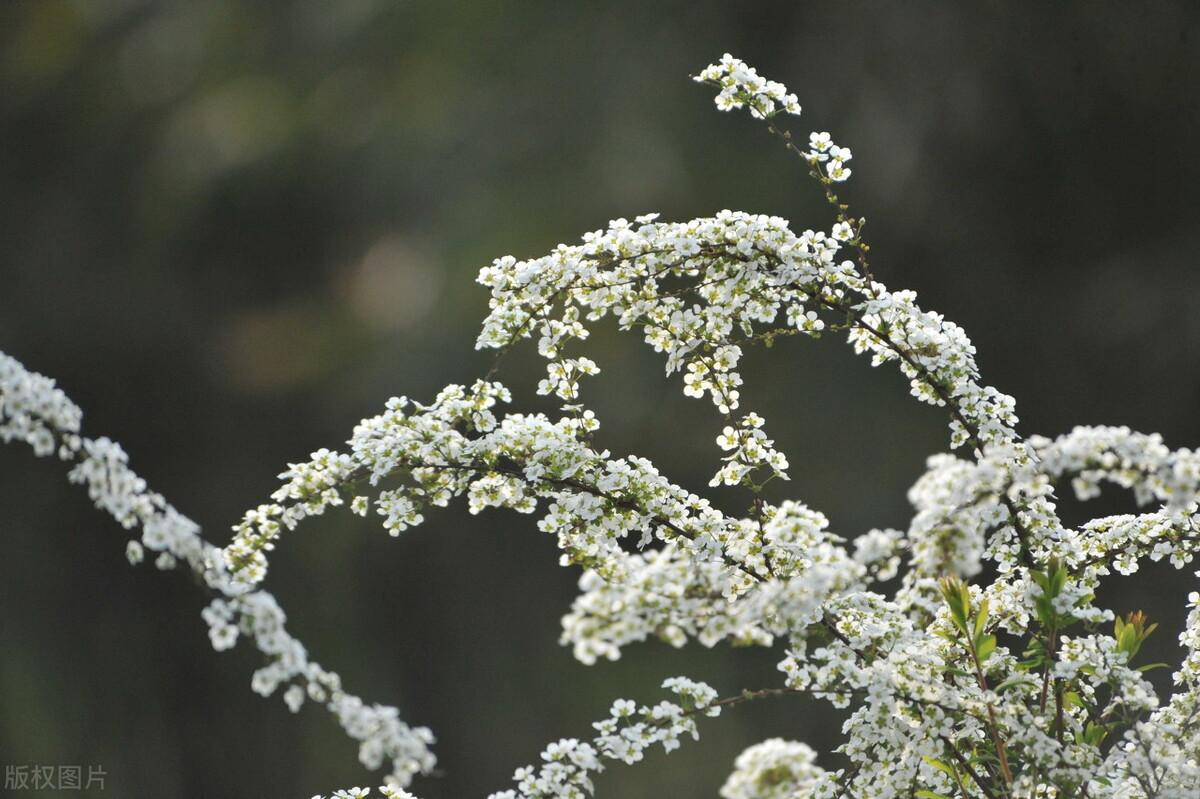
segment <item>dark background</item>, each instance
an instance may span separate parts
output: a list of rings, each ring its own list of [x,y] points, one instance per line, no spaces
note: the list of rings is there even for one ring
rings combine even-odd
[[[856,153],[846,196],[868,220],[877,276],[966,326],[988,381],[1016,396],[1024,433],[1059,434],[1080,423],[1114,423],[1162,433],[1173,446],[1200,444],[1200,335],[1197,213],[1200,208],[1200,29],[1194,2],[1055,3],[402,2],[67,2],[11,0],[0,6],[0,348],[56,379],[86,411],[85,429],[123,441],[140,473],[220,542],[243,510],[267,499],[285,463],[341,441],[393,393],[428,399],[445,383],[470,381],[488,362],[471,348],[487,297],[472,280],[478,268],[503,253],[532,257],[617,217],[655,211],[677,220],[730,208],[783,215],[802,227],[829,228],[829,214],[804,174],[748,115],[721,115],[688,76],[730,50],[797,92],[805,109],[796,131],[827,130]],[[60,465],[11,447],[0,452],[0,764],[104,764],[112,796],[293,797],[374,781],[329,714],[309,707],[297,716],[249,691],[254,652],[213,653],[198,614],[205,600],[186,578],[124,563],[125,534],[65,481]],[[657,700],[660,680],[683,672],[728,691],[777,683],[780,652],[642,646],[617,663],[583,668],[555,641],[576,580],[529,518],[499,512],[472,519],[459,505],[394,541],[375,523],[340,514],[309,524],[282,542],[269,581],[312,653],[367,699],[399,703],[407,720],[435,728],[444,776],[416,784],[424,798],[484,796],[556,737],[585,735],[615,696]],[[770,497],[798,496],[828,513],[840,533],[907,524],[906,489],[948,438],[941,412],[912,402],[894,370],[873,370],[834,337],[751,355],[745,404],[760,409],[791,456],[793,481]],[[595,347],[606,374],[587,386],[612,451],[645,453],[684,484],[701,488],[717,464],[718,416],[662,379],[660,361],[631,338],[600,334]],[[602,777],[605,797],[711,796],[742,747],[776,734],[828,749],[840,723],[821,706],[798,700],[742,709],[706,726],[703,742]],[[1144,606],[1174,629],[1187,579],[1149,568],[1111,597],[1118,611]],[[540,365],[525,351],[502,374],[527,408]],[[1174,657],[1173,631],[1156,635],[1150,658]],[[720,492],[719,501],[737,511],[746,498]]]

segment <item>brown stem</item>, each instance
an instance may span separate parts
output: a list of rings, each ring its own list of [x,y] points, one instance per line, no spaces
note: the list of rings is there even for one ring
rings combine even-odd
[[[1013,776],[1008,762],[1006,749],[992,703],[988,700],[986,707],[990,730],[1004,780],[1010,791],[1013,781]],[[968,644],[963,646],[970,654],[975,670],[977,681],[981,691],[985,693],[989,690],[986,678],[974,647]]]
[[[962,755],[957,749],[953,743],[943,737],[942,740],[946,743],[947,747],[958,764],[970,775],[972,779],[987,799],[997,799],[980,775]],[[966,791],[964,787],[963,792],[966,797]]]

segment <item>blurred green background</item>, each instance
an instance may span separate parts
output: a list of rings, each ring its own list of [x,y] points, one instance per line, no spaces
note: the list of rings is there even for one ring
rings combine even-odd
[[[148,481],[220,542],[244,509],[267,499],[284,464],[345,440],[354,424],[396,393],[427,399],[446,382],[472,380],[489,362],[471,346],[488,299],[472,277],[498,255],[534,256],[617,217],[655,211],[675,220],[731,208],[784,215],[798,227],[829,227],[829,214],[800,168],[746,115],[721,115],[688,76],[729,50],[796,90],[806,111],[796,131],[827,130],[856,153],[846,195],[868,220],[878,277],[967,327],[988,381],[1017,396],[1023,431],[1058,435],[1078,423],[1122,423],[1163,434],[1175,446],[1200,444],[1200,229],[1200,22],[1194,2],[952,3],[508,2],[9,0],[0,6],[0,348],[56,379],[85,410],[87,431],[121,440]],[[308,707],[297,716],[249,691],[253,652],[213,653],[199,615],[204,599],[186,578],[124,563],[124,532],[93,510],[55,464],[3,448],[0,470],[0,764],[103,763],[111,795],[137,797],[294,797],[373,781],[330,716]],[[559,736],[584,735],[616,695],[655,700],[663,677],[686,673],[727,691],[776,683],[780,652],[641,646],[617,663],[583,668],[555,641],[576,580],[529,518],[499,512],[473,519],[458,506],[394,541],[374,523],[339,514],[310,524],[283,542],[268,581],[312,653],[367,699],[399,703],[407,720],[435,728],[443,775],[417,783],[424,798],[480,796],[509,786],[510,773]],[[749,357],[747,405],[760,408],[793,461],[793,480],[770,497],[796,496],[827,512],[840,533],[907,524],[906,489],[948,438],[940,412],[911,402],[897,373],[873,369],[833,338],[778,347]],[[609,449],[649,455],[680,482],[700,489],[716,466],[717,415],[662,378],[660,362],[631,338],[601,333],[592,347],[607,373],[587,386]],[[840,722],[821,705],[801,700],[744,708],[706,726],[700,744],[603,775],[598,789],[609,797],[712,796],[741,748],[775,734],[831,747]],[[1191,578],[1154,567],[1109,593],[1119,611],[1142,606],[1174,628]],[[501,373],[531,408],[537,358],[525,351]],[[1174,657],[1173,633],[1159,633],[1147,658]],[[739,511],[747,498],[724,491],[718,502]],[[1130,503],[1112,496],[1098,510],[1117,513]]]

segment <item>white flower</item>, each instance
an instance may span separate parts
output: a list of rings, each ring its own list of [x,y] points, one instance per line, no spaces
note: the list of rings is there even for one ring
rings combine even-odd
[[[144,551],[141,543],[135,540],[130,540],[127,545],[126,550],[126,557],[131,565],[136,565],[142,562],[144,555]]]

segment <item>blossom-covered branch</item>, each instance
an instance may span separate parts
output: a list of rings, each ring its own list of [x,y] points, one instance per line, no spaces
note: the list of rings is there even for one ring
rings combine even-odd
[[[852,152],[823,131],[794,137],[783,122],[801,113],[796,96],[728,54],[695,78],[714,87],[719,110],[745,109],[802,160],[835,212],[829,230],[795,230],[780,217],[731,211],[683,222],[661,222],[655,213],[616,221],[538,258],[499,257],[479,273],[491,301],[476,346],[502,354],[528,340],[547,364],[535,391],[561,401],[557,414],[501,413],[514,395],[498,378],[500,362],[472,385],[449,385],[428,405],[400,396],[354,429],[343,451],[318,450],[306,461],[289,465],[270,501],[248,511],[220,550],[129,471],[118,446],[79,437],[79,412],[48,382],[0,360],[0,436],[66,459],[99,506],[143,536],[128,546],[131,561],[150,548],[165,569],[182,559],[217,596],[204,614],[218,650],[248,635],[270,660],[254,677],[254,689],[266,695],[281,687],[294,710],[308,697],[326,704],[362,746],[361,759],[371,768],[393,763],[384,796],[404,797],[411,778],[433,766],[428,730],[406,726],[393,708],[364,706],[282,629],[283,613],[263,589],[272,549],[303,521],[342,505],[360,516],[377,515],[393,537],[420,525],[431,510],[463,497],[474,514],[492,507],[539,515],[537,528],[556,537],[563,565],[581,567],[580,593],[563,619],[562,640],[583,664],[618,658],[627,646],[655,638],[677,647],[688,641],[781,647],[781,685],[722,699],[707,685],[679,676],[663,683],[678,699],[651,706],[618,699],[591,739],[564,738],[544,750],[541,765],[517,770],[516,787],[492,797],[584,797],[606,762],[635,763],[654,742],[671,751],[696,719],[750,699],[805,694],[851,710],[838,748],[847,766],[823,769],[808,744],[774,738],[745,750],[720,793],[727,799],[835,797],[1195,797],[1200,791],[1200,594],[1192,594],[1175,694],[1162,703],[1135,660],[1156,625],[1137,612],[1117,612],[1096,603],[1098,581],[1111,572],[1130,575],[1144,558],[1188,566],[1199,548],[1200,455],[1123,428],[1079,428],[1057,439],[1018,436],[1014,399],[982,381],[973,344],[960,326],[920,306],[913,291],[889,289],[870,272],[864,221],[835,192],[851,175]],[[760,493],[769,482],[788,479],[789,458],[770,436],[764,417],[743,405],[742,359],[748,347],[844,331],[854,351],[899,368],[916,399],[946,412],[952,454],[934,455],[908,495],[916,513],[906,527],[838,535],[825,515],[796,498],[770,504]],[[606,320],[663,355],[667,376],[680,375],[685,396],[710,399],[723,422],[711,488],[746,491],[751,509],[739,518],[674,482],[646,459],[602,448],[599,418],[585,406],[585,382],[602,368],[575,347]],[[1138,504],[1159,503],[1157,511],[1095,519],[1071,530],[1058,517],[1055,489],[1066,482],[1085,500],[1105,482],[1132,490]],[[334,796],[366,796],[358,787]]]
[[[221,549],[202,538],[199,526],[176,510],[128,466],[128,457],[119,445],[106,438],[93,439],[82,436],[82,411],[48,378],[28,370],[16,360],[0,352],[0,441],[28,443],[36,455],[56,457],[70,467],[68,479],[85,487],[96,506],[114,518],[124,529],[141,531],[125,546],[128,559],[135,564],[141,562],[147,549],[156,554],[155,565],[164,571],[184,565],[215,598],[203,613],[213,645],[219,651],[232,647],[240,636],[250,639],[268,662],[253,674],[252,689],[265,696],[285,685],[284,700],[294,712],[308,699],[325,705],[351,737],[360,742],[360,760],[372,770],[390,762],[389,782],[407,786],[415,774],[431,771],[436,761],[429,747],[434,739],[429,729],[404,724],[396,707],[367,703],[343,688],[339,675],[310,659],[304,645],[286,630],[284,612],[272,594],[251,588],[231,576]]]

